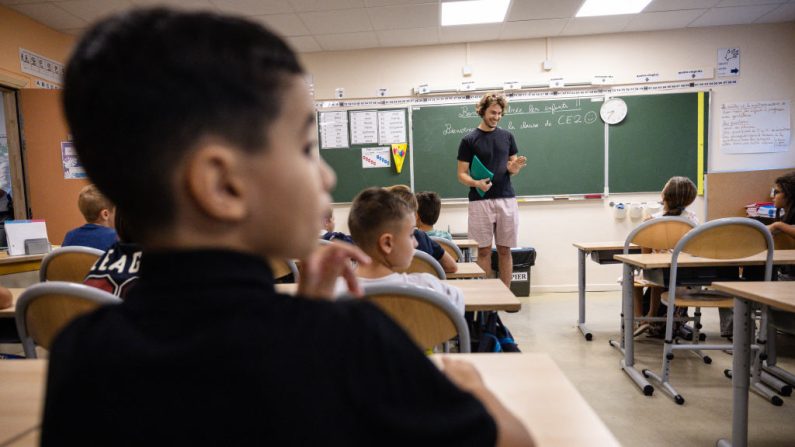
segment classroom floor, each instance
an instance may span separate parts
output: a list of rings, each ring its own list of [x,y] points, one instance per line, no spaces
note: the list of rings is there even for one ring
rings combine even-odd
[[[501,317],[513,334],[523,352],[546,352],[551,356],[622,444],[626,446],[714,446],[717,439],[731,437],[732,388],[730,380],[724,377],[723,370],[731,367],[731,356],[720,351],[710,351],[713,362],[708,366],[693,354],[678,351],[672,365],[672,383],[687,401],[683,406],[677,405],[657,387],[653,396],[646,397],[619,367],[620,353],[608,344],[608,339],[619,337],[620,291],[610,292],[589,292],[587,298],[587,322],[593,334],[593,341],[587,342],[576,328],[577,306],[577,293],[556,293],[534,294],[529,298],[522,298],[522,311],[513,314],[501,313]],[[795,397],[784,397],[784,406],[776,407],[752,393],[749,397],[749,444],[756,447],[795,446]],[[660,370],[662,341],[639,336],[636,340],[636,367]],[[795,372],[795,339],[779,336],[779,366]],[[702,319],[709,341],[716,343],[720,341],[717,309],[705,309]]]

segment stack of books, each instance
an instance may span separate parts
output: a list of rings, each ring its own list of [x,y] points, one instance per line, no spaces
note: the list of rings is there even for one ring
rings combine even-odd
[[[747,216],[752,218],[759,217],[776,218],[776,209],[772,202],[754,202],[745,206]]]

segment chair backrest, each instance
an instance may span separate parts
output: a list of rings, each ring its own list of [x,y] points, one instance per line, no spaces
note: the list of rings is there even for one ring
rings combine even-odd
[[[794,237],[782,232],[777,232],[773,237],[775,249],[780,250],[790,250],[795,249],[795,237]]]
[[[273,258],[268,258],[274,279],[280,279],[292,274],[295,282],[297,283],[299,279],[299,271],[296,264],[293,260]]]
[[[22,293],[17,303],[15,314],[17,329],[27,358],[36,358],[36,345],[49,349],[54,339],[64,326],[76,317],[107,304],[121,304],[121,299],[114,295],[93,287],[69,282],[50,281],[31,286]]]
[[[373,285],[364,287],[365,299],[370,300],[402,327],[421,349],[426,350],[443,343],[458,335],[460,352],[470,352],[470,338],[467,324],[463,317],[447,297],[431,289],[412,285]]]
[[[463,258],[463,254],[460,249],[456,244],[449,240],[445,238],[432,236],[431,239],[439,244],[456,262],[460,262]]]
[[[40,267],[39,274],[40,281],[63,281],[77,283],[82,283],[85,277],[98,258],[102,256],[104,252],[95,248],[79,246],[68,246],[59,248],[47,254],[43,259]]]
[[[677,216],[666,216],[646,221],[631,231],[625,240],[624,249],[624,254],[628,254],[631,243],[642,247],[657,250],[665,250],[672,249],[676,246],[677,242],[695,226],[692,222],[684,218]]]
[[[770,281],[772,274],[774,243],[771,234],[765,225],[752,219],[739,217],[729,217],[711,221],[693,229],[688,233],[677,243],[672,255],[669,291],[675,289],[679,253],[685,253],[695,256],[713,259],[731,259],[748,257],[766,251],[765,275],[763,280]]]
[[[402,273],[429,273],[443,280],[446,279],[446,275],[440,264],[433,257],[422,251],[415,249],[411,264],[406,270],[395,270]]]

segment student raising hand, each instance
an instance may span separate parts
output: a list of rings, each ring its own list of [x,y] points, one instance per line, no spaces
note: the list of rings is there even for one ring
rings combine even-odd
[[[351,261],[361,264],[369,264],[371,261],[369,257],[357,247],[351,244],[339,242],[332,242],[331,244],[325,245],[314,251],[306,258],[301,260],[301,273],[298,283],[298,295],[321,299],[333,299],[335,295],[335,287],[338,278],[343,277],[350,293],[358,297],[362,296],[362,290],[356,278]]]

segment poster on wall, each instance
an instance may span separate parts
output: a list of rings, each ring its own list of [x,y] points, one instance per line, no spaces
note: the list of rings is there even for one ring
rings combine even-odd
[[[779,100],[777,101],[762,101],[721,104],[721,151],[731,154],[748,153],[783,152],[788,150],[791,138],[790,100]]]
[[[717,54],[717,73],[718,77],[736,77],[740,75],[740,48],[719,48]]]
[[[362,148],[361,158],[362,160],[362,168],[366,169],[373,168],[388,168],[391,166],[390,151],[390,147],[374,147],[372,148]]]
[[[75,150],[72,142],[68,141],[61,141],[61,150],[64,178],[65,179],[82,179],[86,178],[86,174]]]
[[[46,80],[60,84],[63,83],[64,65],[56,61],[30,51],[19,47],[20,68],[22,72],[33,75]]]

